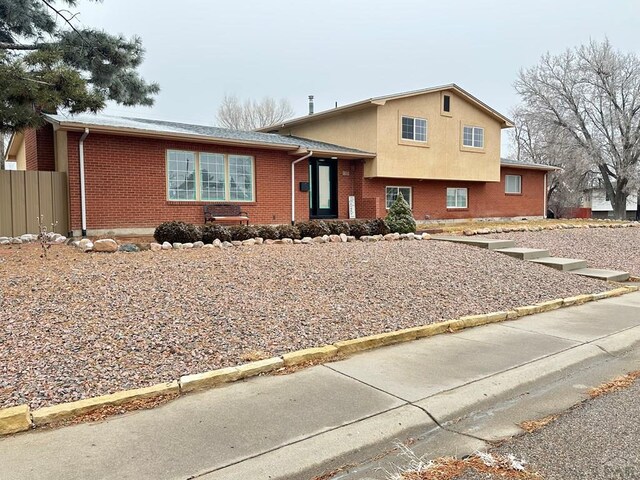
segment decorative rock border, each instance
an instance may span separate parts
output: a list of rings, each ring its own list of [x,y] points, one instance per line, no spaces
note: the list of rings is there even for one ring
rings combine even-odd
[[[314,238],[306,237],[299,239],[286,238],[275,240],[258,237],[241,241],[237,240],[229,242],[216,239],[209,245],[199,241],[193,243],[165,242],[161,244],[154,242],[149,244],[149,250],[156,252],[171,250],[208,249],[217,248],[222,249],[236,247],[242,247],[258,245],[279,245],[302,244],[347,243],[359,241],[368,243],[382,241],[394,241],[403,240],[407,241],[418,240],[428,240],[432,237],[426,233],[421,234],[409,233],[405,234],[391,233],[386,235],[363,236],[358,239],[354,236],[348,236],[344,234],[319,236]],[[136,252],[142,250],[139,246],[131,243],[119,244],[113,239],[99,239],[94,242],[87,238],[70,242],[69,244],[85,252]]]
[[[151,398],[171,394],[181,395],[196,391],[208,389],[224,384],[275,371],[283,367],[329,361],[337,355],[348,355],[367,350],[393,344],[503,321],[566,307],[618,296],[640,290],[639,286],[624,286],[600,293],[583,295],[548,301],[532,305],[518,307],[510,311],[493,312],[485,314],[464,316],[457,319],[337,342],[333,344],[286,353],[280,357],[274,357],[237,366],[183,376],[178,380],[143,388],[118,392],[111,394],[42,408],[32,411],[25,405],[0,409],[0,436],[21,432],[43,425],[73,418],[107,406],[118,405],[143,398]]]
[[[534,232],[548,230],[570,229],[591,228],[619,228],[640,227],[640,222],[635,221],[626,223],[609,223],[612,221],[606,220],[602,220],[597,223],[571,224],[573,223],[562,223],[540,226],[528,226],[506,227],[472,229],[468,229],[461,232],[460,233],[466,236],[481,235],[516,232]]]
[[[31,243],[39,240],[40,236],[36,234],[25,234],[15,237],[0,237],[0,245],[18,245]],[[51,244],[63,244],[67,241],[67,237],[57,233],[50,232],[45,234],[44,232],[45,242]]]
[[[411,233],[405,234],[392,233],[385,235],[362,236],[358,239],[354,236],[348,236],[344,234],[336,235],[327,235],[315,237],[305,237],[301,239],[295,239],[287,238],[275,240],[258,237],[240,241],[222,241],[215,239],[212,244],[205,244],[201,241],[190,243],[173,243],[165,242],[161,244],[154,242],[149,244],[149,250],[156,252],[168,250],[182,250],[206,248],[206,249],[217,248],[223,249],[234,247],[262,245],[316,244],[331,243],[344,243],[360,241],[369,243],[381,241],[414,240],[428,240],[432,237],[428,233],[418,234]],[[113,253],[118,252],[137,252],[143,249],[139,246],[132,243],[119,244],[116,240],[108,238],[98,240],[94,242],[87,238],[73,241],[69,245],[88,253],[95,252]],[[6,237],[0,237],[0,245],[21,244],[28,243],[38,240],[38,235],[26,234],[19,237],[12,238]],[[58,234],[49,234],[51,239],[46,243],[63,244],[67,242],[67,238]]]
[[[203,244],[203,242],[187,243],[174,243],[164,242],[163,244],[155,243],[150,244],[151,251],[174,250],[190,249],[199,248],[226,248],[259,245],[276,245],[303,244],[307,245],[329,243],[347,243],[359,241],[371,243],[371,242],[405,240],[428,240],[432,237],[428,233],[418,234],[411,233],[405,234],[391,233],[386,235],[363,236],[358,239],[354,236],[347,236],[346,234],[334,235],[328,235],[298,239],[285,238],[276,240],[258,237],[241,241],[221,241],[217,238],[210,244]]]

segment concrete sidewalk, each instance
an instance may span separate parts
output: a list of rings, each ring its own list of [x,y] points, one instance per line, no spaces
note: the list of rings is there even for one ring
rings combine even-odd
[[[185,397],[153,410],[136,412],[99,423],[78,425],[56,430],[31,432],[0,439],[0,478],[23,479],[246,479],[309,478],[345,464],[361,462],[399,441],[412,437],[425,438],[434,454],[465,454],[483,446],[492,436],[468,418],[499,399],[536,389],[568,371],[595,362],[606,362],[640,344],[640,292],[619,297],[491,325],[366,352],[338,362],[306,369],[290,375],[261,377]]]

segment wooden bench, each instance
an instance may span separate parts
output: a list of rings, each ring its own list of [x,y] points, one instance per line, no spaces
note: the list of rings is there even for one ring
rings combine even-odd
[[[237,222],[249,224],[249,217],[247,213],[242,211],[240,205],[230,204],[212,204],[203,206],[204,212],[204,218],[205,224],[212,222]]]

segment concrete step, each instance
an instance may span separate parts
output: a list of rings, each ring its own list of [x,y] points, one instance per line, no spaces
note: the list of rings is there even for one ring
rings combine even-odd
[[[521,248],[514,247],[510,248],[506,248],[496,249],[495,251],[514,257],[519,259],[526,260],[536,259],[544,257],[549,257],[549,251],[547,250],[528,248]]]
[[[611,270],[588,268],[583,268],[581,269],[572,270],[571,273],[598,279],[609,281],[623,282],[629,279],[630,275],[628,272]]]
[[[492,250],[510,248],[515,247],[515,241],[509,240],[483,238],[459,236],[448,236],[439,235],[431,237],[434,240],[447,241],[475,246]]]
[[[542,264],[558,270],[565,271],[570,271],[587,268],[587,262],[584,260],[567,258],[557,257],[543,257],[539,258],[530,260],[529,261]]]

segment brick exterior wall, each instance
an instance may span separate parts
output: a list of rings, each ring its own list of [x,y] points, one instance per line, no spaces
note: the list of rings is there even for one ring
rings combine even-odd
[[[291,163],[296,157],[283,152],[265,149],[245,148],[169,140],[142,138],[91,133],[84,143],[87,202],[87,226],[89,230],[136,228],[152,228],[164,221],[181,220],[198,224],[203,222],[202,206],[213,202],[168,201],[166,181],[166,151],[170,149],[231,154],[252,155],[255,161],[255,202],[241,204],[253,223],[289,223],[291,216]],[[413,211],[416,219],[535,216],[544,215],[544,171],[503,168],[500,183],[407,180],[378,178],[370,179],[363,178],[364,162],[360,160],[339,160],[338,165],[338,218],[348,219],[348,196],[356,196],[356,212],[358,218],[384,217],[386,213],[385,202],[385,186],[412,186]],[[77,132],[69,132],[68,138],[71,227],[75,231],[81,228],[78,144],[81,134]],[[307,220],[309,216],[309,193],[299,191],[299,183],[308,181],[308,161],[296,164],[295,192],[297,221]],[[468,188],[468,209],[446,209],[446,191],[448,187]],[[509,195],[504,193],[504,178],[506,174],[522,175],[522,195]]]
[[[263,149],[243,148],[167,140],[139,138],[91,133],[84,142],[87,215],[87,229],[139,228],[154,227],[163,221],[178,220],[199,224],[203,222],[203,205],[213,203],[208,201],[167,201],[166,170],[166,151],[170,149],[192,151],[247,155],[254,156],[255,202],[239,202],[253,223],[281,224],[291,222],[291,163],[296,157],[285,152]],[[70,132],[68,136],[69,168],[69,179],[72,229],[77,230],[81,225],[79,165],[78,148],[80,133]],[[296,191],[296,220],[308,220],[309,210],[308,193]],[[304,161],[296,165],[296,190],[300,182],[308,181],[308,163]]]
[[[385,186],[412,187],[412,205],[414,216],[417,220],[434,219],[452,219],[496,217],[541,216],[545,214],[544,209],[544,171],[512,168],[501,168],[501,181],[496,183],[452,181],[388,179],[388,178],[363,179],[358,216],[371,217],[375,216],[382,217],[386,215]],[[468,188],[468,209],[451,209],[446,206],[446,188]],[[522,194],[505,194],[505,175],[520,175],[522,179]]]
[[[26,170],[49,171],[55,171],[55,153],[53,125],[47,124],[39,129],[29,129],[24,132],[25,144],[26,166]]]

